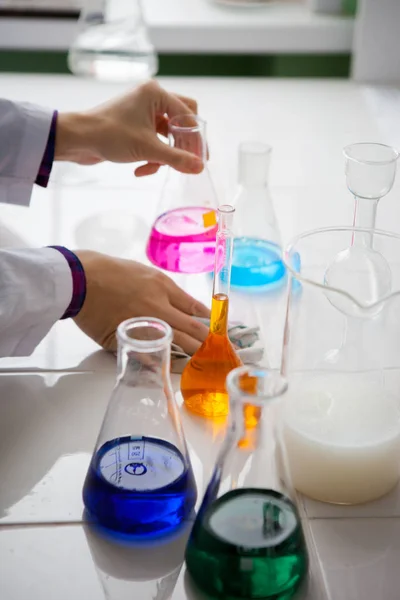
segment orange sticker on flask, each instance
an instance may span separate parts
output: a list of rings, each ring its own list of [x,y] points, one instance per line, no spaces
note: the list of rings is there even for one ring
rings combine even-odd
[[[204,227],[210,227],[216,225],[217,222],[216,217],[216,212],[213,210],[203,214],[203,223]]]

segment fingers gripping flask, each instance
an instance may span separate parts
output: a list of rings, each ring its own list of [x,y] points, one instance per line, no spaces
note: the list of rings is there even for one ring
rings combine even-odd
[[[278,373],[254,367],[240,367],[229,374],[227,384],[231,402],[230,429],[218,458],[195,522],[186,550],[186,563],[188,570],[198,586],[213,597],[234,600],[240,599],[289,600],[294,597],[308,571],[308,555],[302,528],[293,493],[283,482],[288,480],[281,472],[284,461],[275,459],[275,414],[280,402],[275,402],[286,390],[286,382]],[[246,423],[245,406],[249,403],[260,407],[260,417],[256,427],[249,428]]]
[[[187,364],[181,376],[181,391],[186,408],[190,411],[208,418],[218,418],[228,415],[229,401],[225,385],[226,377],[231,370],[242,365],[241,361],[230,341],[228,335],[228,322],[230,277],[233,242],[232,226],[234,209],[231,205],[222,205],[218,210],[218,229],[215,253],[215,262],[210,329],[207,338]]]
[[[83,499],[89,518],[106,529],[142,538],[166,534],[179,527],[186,519],[192,510],[196,500],[196,488],[185,440],[170,380],[170,349],[172,338],[172,329],[161,320],[145,318],[129,319],[120,325],[117,331],[119,374],[98,438],[83,488]]]
[[[201,118],[195,115],[182,115],[171,118],[168,125],[170,146],[186,151],[201,158],[205,169],[199,174],[182,173],[169,166],[166,176],[155,221],[151,230],[147,246],[147,257],[155,265],[167,271],[187,274],[212,272],[214,265],[214,257],[217,228],[216,210],[218,205],[216,194],[207,163],[206,124]]]

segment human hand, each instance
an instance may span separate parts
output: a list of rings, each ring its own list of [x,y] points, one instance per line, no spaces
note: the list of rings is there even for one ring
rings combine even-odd
[[[169,93],[162,88],[154,81],[150,81],[122,96],[92,110],[80,113],[60,113],[57,122],[55,160],[67,160],[87,165],[107,161],[122,163],[145,161],[145,164],[136,168],[135,172],[137,176],[155,174],[161,165],[168,165],[184,173],[200,173],[203,168],[202,160],[193,154],[178,148],[172,148],[160,140],[157,134],[166,137],[168,133],[168,123],[171,118],[185,114],[189,115],[197,113],[197,104],[195,100]]]
[[[117,347],[116,330],[119,324],[126,319],[139,316],[156,317],[165,321],[173,328],[174,340],[186,353],[193,354],[208,335],[208,328],[203,324],[195,320],[191,316],[210,317],[210,311],[202,304],[178,287],[169,277],[153,268],[137,262],[112,257],[91,251],[82,250],[74,252],[79,258],[85,271],[87,285],[86,298],[81,310],[74,320],[84,332],[107,350],[115,351]]]

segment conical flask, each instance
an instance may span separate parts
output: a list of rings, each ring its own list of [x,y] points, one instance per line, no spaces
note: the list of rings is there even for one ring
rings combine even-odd
[[[187,274],[212,272],[214,265],[214,257],[217,228],[216,212],[218,204],[215,189],[207,165],[206,123],[199,117],[194,115],[181,115],[171,119],[169,123],[169,138],[171,146],[185,150],[203,159],[204,169],[200,174],[184,174],[169,167],[166,176],[155,221],[152,228],[147,247],[147,256],[153,264],[167,271]]]
[[[146,25],[143,18],[141,0],[86,0],[79,19],[76,36],[70,48],[68,58],[68,65],[72,73],[109,81],[120,81],[139,82],[149,79],[157,73],[158,67],[158,59],[154,47],[150,41]]]
[[[308,553],[293,490],[283,482],[289,479],[283,476],[284,460],[276,461],[275,423],[280,402],[273,402],[283,395],[287,387],[286,382],[278,373],[254,367],[242,367],[230,372],[227,382],[231,405],[229,432],[222,447],[195,522],[186,550],[186,565],[193,579],[204,591],[216,598],[289,600],[294,597],[308,571]],[[260,417],[256,427],[249,428],[246,423],[245,408],[249,403],[260,406]]]
[[[228,322],[230,279],[233,241],[232,226],[234,208],[229,205],[223,205],[218,208],[218,229],[215,253],[215,261],[210,328],[208,336],[201,346],[192,357],[183,371],[181,378],[181,391],[186,408],[190,411],[209,418],[225,417],[229,410],[229,400],[225,385],[226,377],[231,370],[242,365],[241,361],[230,341],[228,335]]]
[[[281,238],[268,185],[269,179],[269,167],[272,148],[266,144],[254,142],[245,142],[239,146],[239,187],[233,204],[236,210],[234,230],[235,235],[231,277],[231,286],[249,290],[255,290],[270,289],[282,284],[285,276],[285,268],[282,261]]]
[[[117,330],[119,374],[96,444],[83,489],[83,499],[89,519],[109,530],[121,532],[140,539],[170,533],[186,520],[196,501],[196,488],[179,415],[169,375],[172,329],[161,320],[145,318],[131,319],[122,323]]]

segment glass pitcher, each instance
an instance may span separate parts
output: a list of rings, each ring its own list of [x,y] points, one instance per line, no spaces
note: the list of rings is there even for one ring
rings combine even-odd
[[[305,495],[321,501],[340,504],[355,504],[370,501],[384,495],[396,486],[400,473],[400,427],[399,410],[400,388],[400,236],[389,232],[342,227],[317,230],[300,235],[287,248],[283,259],[290,275],[281,373],[289,380],[289,391],[284,400],[281,439],[285,448],[294,486]],[[325,273],[339,252],[349,247],[356,236],[368,236],[372,243],[366,261],[359,260],[357,271],[346,272],[347,263],[343,263],[342,287],[328,286]],[[384,295],[378,295],[381,289],[376,280],[380,275],[375,268],[371,270],[370,251],[381,258],[373,264],[385,264],[385,275],[389,280]],[[298,268],[298,255],[301,259],[301,273]]]

